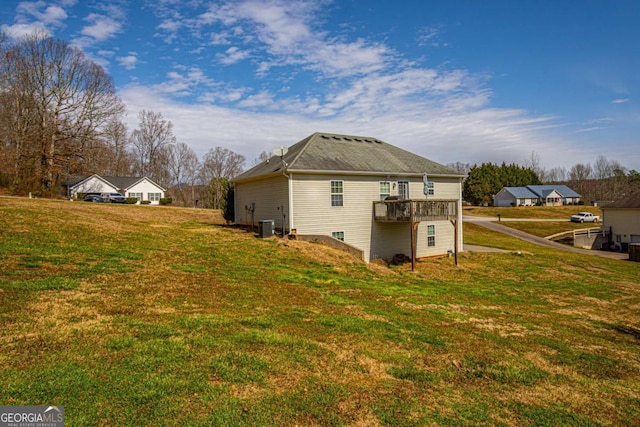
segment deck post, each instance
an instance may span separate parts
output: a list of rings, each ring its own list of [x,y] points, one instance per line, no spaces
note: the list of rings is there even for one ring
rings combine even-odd
[[[410,229],[411,235],[411,265],[412,271],[415,271],[416,255],[416,241],[415,218],[415,207],[413,202],[411,200],[410,205],[410,225],[411,231]]]
[[[458,234],[457,219],[453,220],[450,220],[450,221],[454,227],[454,253],[455,265],[458,266]]]

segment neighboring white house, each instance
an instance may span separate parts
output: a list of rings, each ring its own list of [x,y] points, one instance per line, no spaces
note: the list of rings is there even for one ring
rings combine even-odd
[[[455,248],[454,234],[457,226],[458,250],[462,251],[462,223],[461,194],[463,175],[452,169],[374,138],[323,133],[315,133],[290,147],[282,157],[272,157],[231,180],[235,185],[235,223],[251,225],[263,220],[274,220],[276,228],[291,234],[332,237],[359,249],[367,262],[376,258],[389,259],[398,254],[411,255],[411,228],[409,211],[418,206],[421,212],[414,212],[414,219],[421,215],[415,229],[416,258],[446,254]],[[395,200],[380,203],[387,198]],[[413,205],[406,200],[416,201]]]
[[[537,205],[552,206],[557,206],[574,204],[578,204],[581,199],[580,195],[565,185],[530,185],[523,187],[505,187],[493,197],[493,204],[498,207],[521,206],[533,206]]]
[[[137,198],[139,202],[148,200],[152,204],[158,204],[161,198],[165,198],[165,189],[160,186],[147,177],[103,177],[96,174],[90,176],[78,177],[74,180],[69,182],[69,193],[71,197],[77,197],[78,193],[87,194],[95,194],[113,192],[117,192],[128,198]]]
[[[619,245],[621,249],[626,250],[629,243],[640,243],[640,193],[634,193],[618,201],[602,206],[601,209],[603,213],[603,230],[609,234],[611,243]]]

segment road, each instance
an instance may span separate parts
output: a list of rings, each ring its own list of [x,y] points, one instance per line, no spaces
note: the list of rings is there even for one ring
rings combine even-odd
[[[463,221],[479,225],[492,230],[538,245],[557,249],[571,252],[594,256],[598,256],[607,258],[624,260],[628,259],[628,254],[624,253],[582,249],[569,246],[562,244],[518,230],[508,227],[496,222],[497,218],[489,217],[482,217],[463,215]],[[500,219],[505,222],[512,221],[533,221],[537,222],[566,221],[566,219],[562,220],[546,219]],[[471,245],[465,245],[465,248],[469,248]]]

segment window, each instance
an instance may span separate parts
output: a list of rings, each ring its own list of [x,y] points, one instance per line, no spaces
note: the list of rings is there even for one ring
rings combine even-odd
[[[139,202],[141,201],[143,197],[143,193],[139,192],[129,192],[128,195],[129,198],[136,198],[138,201]]]
[[[332,232],[332,237],[339,240],[344,241],[344,232],[342,231],[338,231],[340,232]]]
[[[343,206],[343,181],[331,181],[331,206]]]
[[[405,181],[399,181],[398,184],[398,196],[400,200],[409,200],[409,183]]]
[[[380,182],[380,192],[380,200],[385,200],[389,195],[390,197],[390,182]]]
[[[427,225],[427,246],[430,247],[435,247],[436,245],[436,240],[435,225]]]
[[[148,193],[148,200],[152,202],[159,202],[159,201],[161,197],[161,193]]]
[[[434,195],[434,184],[432,181],[428,181],[426,185],[427,195]]]

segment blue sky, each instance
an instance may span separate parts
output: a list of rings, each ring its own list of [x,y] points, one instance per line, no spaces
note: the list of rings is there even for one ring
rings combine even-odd
[[[201,154],[218,145],[246,155],[248,167],[261,152],[292,144],[316,131],[373,136],[442,163],[527,162],[534,151],[545,168],[591,162],[601,155],[640,171],[640,2],[636,0],[471,1],[295,0],[179,1],[73,0],[3,1],[0,7],[0,27],[14,38],[38,28],[77,46],[109,72],[128,108],[127,125],[134,130],[140,109],[155,110],[174,123],[175,136]]]

